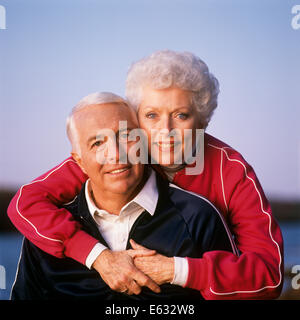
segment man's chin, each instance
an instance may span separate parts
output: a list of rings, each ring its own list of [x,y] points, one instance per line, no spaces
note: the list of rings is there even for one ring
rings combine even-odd
[[[125,194],[129,192],[131,190],[136,188],[138,184],[138,182],[136,181],[130,182],[132,181],[123,181],[117,180],[119,181],[110,181],[107,183],[107,187],[106,190],[108,190],[116,194]]]

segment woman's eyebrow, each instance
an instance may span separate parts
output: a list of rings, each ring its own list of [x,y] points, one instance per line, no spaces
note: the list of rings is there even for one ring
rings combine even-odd
[[[135,128],[131,127],[126,127],[128,128],[123,128],[119,130],[118,130],[117,134],[119,134],[125,132],[130,131],[134,129],[141,129],[138,127],[133,127]]]
[[[184,106],[180,106],[174,109],[174,110],[185,109],[191,109],[191,106],[187,105],[182,105]]]
[[[142,108],[145,110],[149,109],[153,110],[157,110],[164,109],[164,106],[159,107],[151,106],[146,106]],[[189,105],[184,105],[176,107],[172,110],[175,111],[181,109],[191,109],[191,106]]]
[[[149,105],[145,106],[144,105],[143,109],[159,109],[163,107],[157,107]]]

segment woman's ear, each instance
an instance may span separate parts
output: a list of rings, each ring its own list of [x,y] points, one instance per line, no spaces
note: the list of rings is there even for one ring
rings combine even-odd
[[[71,155],[81,169],[86,175],[87,173],[84,168],[82,164],[82,160],[80,156],[75,152],[71,152]]]

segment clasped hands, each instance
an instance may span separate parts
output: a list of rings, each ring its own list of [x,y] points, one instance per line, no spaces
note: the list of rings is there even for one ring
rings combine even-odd
[[[151,250],[140,245],[131,239],[130,242],[133,249],[118,251],[104,250],[96,259],[92,266],[100,275],[105,282],[112,290],[125,293],[129,295],[136,294],[136,295],[140,294],[142,287],[147,287],[155,293],[159,293],[161,290],[159,286],[164,283],[170,283],[174,276],[174,258],[170,258],[157,253],[155,250]]]

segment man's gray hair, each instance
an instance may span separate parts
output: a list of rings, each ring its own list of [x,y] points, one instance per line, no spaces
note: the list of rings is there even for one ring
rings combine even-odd
[[[115,103],[125,104],[125,105],[129,106],[128,102],[120,96],[110,92],[98,92],[87,95],[83,98],[74,106],[66,120],[66,127],[67,135],[70,141],[72,146],[73,152],[77,152],[80,156],[80,149],[78,135],[74,119],[74,115],[82,109],[92,105]]]
[[[206,128],[212,116],[213,112],[217,106],[217,99],[219,91],[219,84],[217,79],[210,73],[206,64],[199,58],[193,54],[188,52],[183,53],[167,50],[158,51],[145,58],[133,63],[128,72],[126,83],[126,97],[133,107],[137,110],[141,102],[142,96],[142,90],[144,86],[149,86],[154,89],[164,89],[172,87],[177,87],[183,90],[191,91],[191,104],[197,108],[201,121],[201,128]]]

